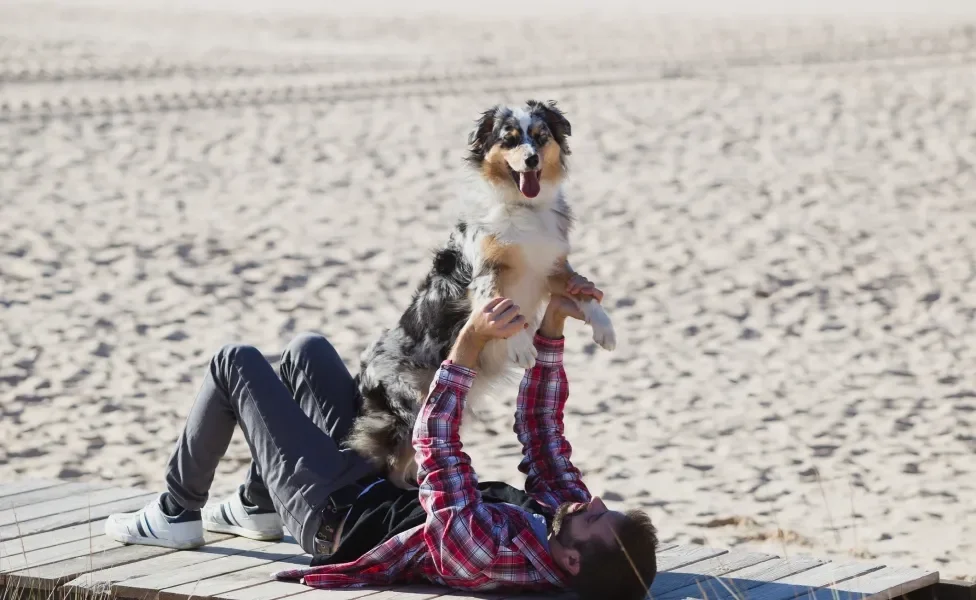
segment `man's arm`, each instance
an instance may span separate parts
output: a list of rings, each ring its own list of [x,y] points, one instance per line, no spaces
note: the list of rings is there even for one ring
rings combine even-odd
[[[558,276],[550,278],[552,296],[534,340],[538,354],[536,366],[526,372],[521,383],[516,411],[515,431],[523,447],[523,458],[518,469],[526,475],[526,491],[542,504],[554,509],[564,502],[589,502],[591,497],[579,471],[571,461],[572,447],[564,436],[564,408],[569,395],[568,379],[563,366],[564,326],[567,318],[586,321],[579,302],[586,300],[602,301],[604,293],[584,277],[573,272],[567,264]]]
[[[420,501],[427,515],[423,536],[440,575],[471,579],[488,568],[496,559],[500,542],[498,534],[506,529],[505,517],[483,504],[469,456],[463,451],[459,433],[465,400],[476,374],[474,369],[481,351],[489,339],[503,339],[524,328],[524,320],[510,301],[494,301],[486,306],[487,313],[475,314],[462,331],[451,353],[436,374],[429,394],[416,421],[413,434],[413,446],[417,453],[419,492]]]
[[[514,429],[522,446],[523,457],[518,469],[527,476],[524,488],[536,501],[553,509],[566,502],[588,502],[592,498],[583,481],[581,473],[571,462],[572,447],[564,436],[564,408],[569,395],[568,379],[563,366],[564,339],[563,334],[564,316],[559,316],[554,308],[549,308],[534,339],[538,354],[535,366],[526,372],[521,383],[517,403]]]

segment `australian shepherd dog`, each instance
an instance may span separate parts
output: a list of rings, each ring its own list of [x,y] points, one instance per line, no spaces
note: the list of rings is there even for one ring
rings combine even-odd
[[[346,443],[373,462],[394,484],[407,489],[419,485],[411,440],[414,423],[438,366],[444,361],[472,310],[501,295],[518,304],[530,327],[508,339],[490,342],[481,354],[473,389],[468,394],[467,407],[507,382],[516,382],[521,370],[533,367],[537,356],[532,339],[551,294],[564,294],[573,271],[568,261],[570,246],[568,236],[574,219],[562,189],[568,166],[570,123],[554,103],[530,100],[521,106],[496,106],[483,113],[470,134],[467,162],[475,175],[463,201],[462,214],[445,244],[435,251],[430,269],[396,326],[386,330],[363,352],[357,382],[364,404]],[[611,351],[617,339],[610,319],[598,301],[576,298],[597,344]]]

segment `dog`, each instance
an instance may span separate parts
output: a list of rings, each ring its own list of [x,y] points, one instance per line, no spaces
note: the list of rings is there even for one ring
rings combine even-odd
[[[508,339],[489,342],[480,356],[478,374],[466,404],[470,406],[519,374],[518,369],[533,368],[537,354],[532,339],[551,294],[565,294],[567,281],[575,274],[568,261],[573,217],[562,187],[568,171],[570,123],[555,102],[527,101],[523,106],[495,106],[482,113],[469,137],[467,161],[474,176],[464,199],[462,213],[446,243],[435,251],[431,267],[396,326],[386,330],[363,352],[356,380],[363,403],[346,444],[368,459],[396,485],[407,490],[419,485],[411,440],[414,423],[438,367],[444,361],[471,313],[498,295],[512,299],[531,326]],[[576,298],[597,344],[610,351],[617,345],[613,324],[599,302],[586,298]]]

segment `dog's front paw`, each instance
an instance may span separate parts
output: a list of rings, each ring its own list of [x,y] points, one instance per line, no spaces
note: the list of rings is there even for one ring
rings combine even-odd
[[[587,323],[589,323],[592,329],[593,339],[599,346],[609,351],[613,351],[616,347],[617,341],[614,327],[610,318],[599,303],[589,299],[581,304],[581,309],[584,314]]]
[[[508,357],[511,362],[524,369],[529,369],[535,366],[537,351],[534,345],[532,337],[526,332],[520,332],[507,340],[508,348]]]
[[[611,323],[608,319],[605,324],[598,326],[595,323],[592,328],[593,334],[593,340],[600,346],[608,351],[612,351],[615,349],[617,341],[615,331]]]

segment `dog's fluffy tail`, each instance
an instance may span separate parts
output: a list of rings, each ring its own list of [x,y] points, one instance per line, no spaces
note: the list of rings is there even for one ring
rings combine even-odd
[[[384,470],[393,466],[395,456],[404,443],[410,443],[412,434],[410,424],[390,413],[376,412],[363,412],[356,421],[347,439],[347,445],[371,461],[376,467]]]
[[[416,482],[409,481],[409,471],[417,471],[412,467],[414,452],[412,446],[413,427],[416,419],[415,404],[412,398],[400,398],[380,382],[375,382],[371,385],[357,377],[363,405],[346,441],[347,445],[369,460],[376,468],[394,480],[405,478],[408,486],[416,487]]]

